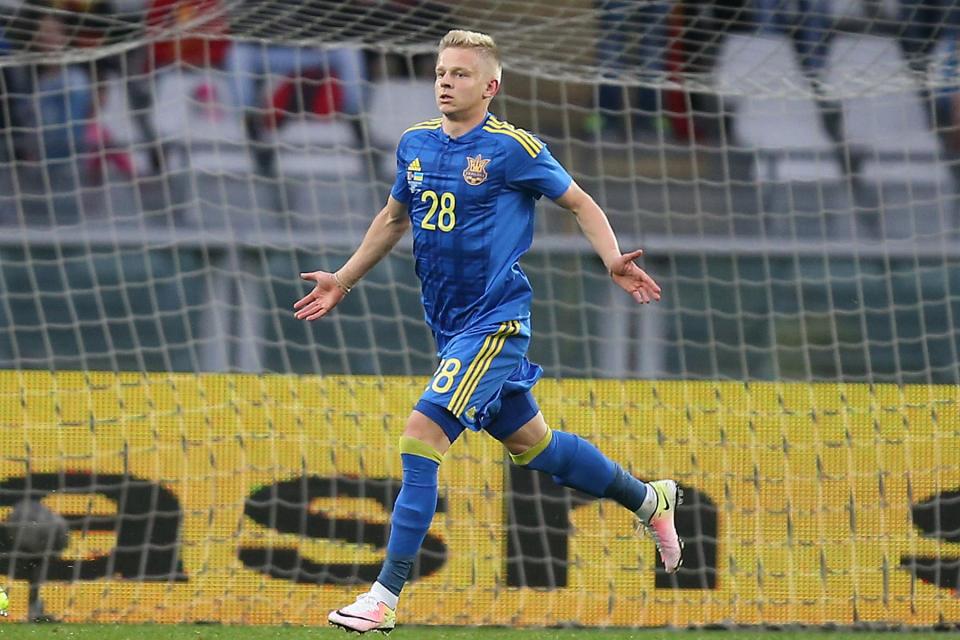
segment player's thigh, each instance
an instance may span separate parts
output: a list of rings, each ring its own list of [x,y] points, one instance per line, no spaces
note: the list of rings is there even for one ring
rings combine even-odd
[[[420,399],[441,407],[466,428],[477,431],[483,422],[484,412],[490,404],[498,399],[502,388],[510,376],[523,361],[529,341],[529,328],[519,321],[509,321],[482,328],[457,336],[446,345],[441,353],[441,362]]]

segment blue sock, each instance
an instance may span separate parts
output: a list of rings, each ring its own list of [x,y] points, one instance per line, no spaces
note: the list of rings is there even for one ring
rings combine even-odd
[[[415,560],[415,556],[411,557],[399,557],[388,554],[376,581],[382,585],[391,593],[396,596],[399,596],[409,576],[410,572]]]
[[[411,437],[403,436],[400,445],[403,474],[402,487],[393,509],[390,534],[387,549],[387,557],[377,581],[395,595],[399,595],[408,577],[415,558],[426,535],[436,510],[438,494],[438,468],[442,458],[438,452],[428,445]]]
[[[615,478],[617,466],[593,445],[579,436],[559,431],[548,430],[547,435],[538,443],[523,453],[510,456],[516,464],[551,474],[555,482],[581,491],[597,498],[605,497],[606,491]]]
[[[647,488],[646,484],[625,471],[619,464],[615,464],[615,476],[603,496],[617,502],[632,512],[636,512],[642,505],[647,493]]]

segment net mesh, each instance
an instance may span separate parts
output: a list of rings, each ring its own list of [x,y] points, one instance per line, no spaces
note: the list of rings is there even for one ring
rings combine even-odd
[[[393,148],[405,127],[433,116],[432,80],[435,43],[452,26],[488,31],[498,39],[505,61],[504,89],[491,108],[500,117],[536,133],[608,214],[624,248],[644,247],[644,266],[665,289],[662,303],[639,308],[612,286],[572,218],[548,201],[538,205],[535,245],[522,263],[534,286],[532,359],[546,368],[536,394],[550,424],[588,437],[640,478],[676,477],[688,495],[677,516],[688,554],[677,576],[663,574],[650,543],[636,540],[628,514],[510,465],[496,441],[479,436],[461,438],[442,465],[439,511],[404,597],[400,622],[521,625],[954,624],[960,621],[958,410],[960,271],[956,188],[958,177],[957,11],[950,2],[619,2],[174,0],[34,3],[1,0],[0,22],[0,557],[16,619],[324,624],[326,611],[346,603],[378,573],[401,471],[395,439],[437,360],[422,314],[408,239],[361,283],[332,316],[313,326],[292,318],[301,271],[338,268],[356,247],[393,181]]]
[[[275,0],[163,0],[140,1],[68,0],[53,3],[6,0],[3,26],[8,42],[28,45],[44,16],[64,20],[71,42],[55,53],[25,46],[1,63],[15,64],[23,60],[100,58],[107,53],[139,48],[146,42],[217,36],[312,46],[351,42],[387,52],[432,53],[435,42],[452,24],[489,33],[499,40],[509,68],[550,77],[591,82],[598,79],[635,84],[673,84],[740,92],[745,88],[717,81],[716,71],[726,54],[749,57],[750,63],[739,67],[737,80],[751,82],[750,91],[809,93],[809,87],[770,68],[769,60],[788,52],[812,78],[835,60],[841,74],[829,88],[835,93],[891,92],[919,83],[953,84],[949,73],[935,72],[952,63],[951,46],[943,46],[960,20],[960,13],[951,3],[938,0],[864,3],[833,0],[741,0],[703,5],[666,2],[637,3],[615,0],[516,3],[509,0],[443,1],[373,0],[355,3]],[[883,57],[864,58],[846,50],[837,56],[832,43],[850,37],[894,40],[908,62],[905,69]],[[785,38],[761,52],[736,37],[746,33]]]

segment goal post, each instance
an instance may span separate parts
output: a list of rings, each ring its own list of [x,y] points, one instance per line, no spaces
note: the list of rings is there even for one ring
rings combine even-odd
[[[960,624],[960,431],[960,281],[958,20],[948,3],[761,0],[740,3],[462,0],[402,1],[166,0],[48,4],[0,0],[0,568],[15,617],[91,622],[315,624],[378,575],[401,475],[397,438],[436,361],[407,238],[329,316],[312,325],[295,320],[291,304],[306,291],[299,272],[340,267],[358,244],[393,183],[395,144],[406,127],[434,116],[433,57],[439,38],[452,26],[490,32],[504,54],[504,88],[490,108],[498,116],[537,135],[607,213],[624,249],[644,248],[643,265],[664,289],[661,303],[638,306],[613,285],[571,216],[547,200],[537,204],[534,246],[521,262],[534,287],[530,357],[547,371],[535,392],[549,424],[587,437],[641,479],[676,478],[688,496],[676,517],[687,546],[684,567],[673,577],[663,572],[651,542],[635,538],[629,514],[514,467],[494,440],[471,433],[457,441],[441,467],[438,512],[403,597],[403,624],[624,626],[859,625],[928,627]]]

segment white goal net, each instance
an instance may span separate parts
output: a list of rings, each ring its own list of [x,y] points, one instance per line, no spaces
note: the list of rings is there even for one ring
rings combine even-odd
[[[960,623],[960,213],[960,10],[949,0],[508,1],[504,0],[0,0],[0,569],[15,619],[324,624],[326,612],[377,576],[401,474],[396,439],[437,358],[423,318],[408,240],[372,272],[331,316],[311,326],[293,319],[292,303],[305,292],[299,272],[339,267],[355,248],[393,182],[395,144],[407,126],[435,116],[432,83],[435,44],[450,27],[483,30],[497,38],[505,60],[504,88],[491,107],[496,115],[536,134],[605,209],[625,249],[645,248],[644,266],[664,287],[662,302],[638,307],[611,284],[571,216],[548,201],[538,206],[534,247],[522,263],[534,286],[532,358],[547,370],[536,394],[549,423],[588,437],[640,478],[675,477],[688,493],[677,518],[688,552],[678,575],[663,574],[650,541],[637,541],[626,514],[510,465],[499,445],[481,434],[462,437],[441,468],[441,502],[399,614],[403,623],[627,626],[778,625],[954,625]]]

